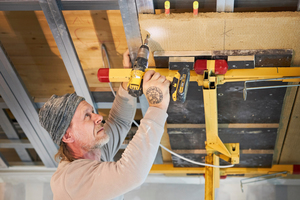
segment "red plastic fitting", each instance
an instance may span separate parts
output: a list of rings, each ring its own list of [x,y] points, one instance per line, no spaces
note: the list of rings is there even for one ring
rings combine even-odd
[[[222,75],[226,73],[228,69],[228,65],[226,61],[227,60],[215,60],[215,74],[218,75]],[[198,74],[203,74],[206,69],[207,71],[207,60],[196,60],[194,67],[195,72]]]
[[[194,69],[197,74],[203,74],[206,69],[207,71],[207,60],[196,60],[194,65]]]
[[[110,82],[109,79],[109,68],[100,68],[98,71],[97,76],[99,81],[102,82]]]
[[[218,75],[222,75],[226,73],[228,69],[228,65],[226,60],[215,60],[215,74]]]
[[[293,165],[293,174],[300,174],[300,165]]]

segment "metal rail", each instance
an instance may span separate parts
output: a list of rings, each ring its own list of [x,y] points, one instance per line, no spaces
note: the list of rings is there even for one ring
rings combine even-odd
[[[98,113],[97,108],[92,96],[91,96],[87,81],[83,71],[76,51],[71,37],[67,26],[63,16],[60,8],[56,1],[57,0],[39,0],[40,4],[52,33],[56,43],[59,50],[68,73],[77,95],[84,97],[87,102],[94,107],[95,113]]]
[[[118,1],[119,0],[60,0],[62,9],[65,10],[119,10]],[[27,11],[42,10],[42,9],[39,3],[39,0],[8,0],[10,1],[4,0],[0,0],[0,10],[3,11]]]
[[[8,58],[1,44],[0,45],[0,93],[2,97],[20,125],[31,143],[34,147],[39,156],[43,162],[47,167],[56,167],[57,164],[53,157],[58,150],[47,132],[40,126],[38,116],[37,109],[31,98],[18,75],[15,70],[13,65]]]

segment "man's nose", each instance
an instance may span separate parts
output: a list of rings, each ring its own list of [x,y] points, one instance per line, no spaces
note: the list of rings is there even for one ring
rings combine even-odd
[[[102,122],[103,118],[104,117],[98,114],[94,114],[95,120],[95,124],[100,124]]]

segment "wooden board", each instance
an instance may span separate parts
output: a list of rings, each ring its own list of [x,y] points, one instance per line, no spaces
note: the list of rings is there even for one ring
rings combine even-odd
[[[299,154],[300,156],[300,150],[299,146],[300,142],[300,97],[299,87],[296,93],[296,96],[294,104],[292,110],[289,123],[288,125],[286,134],[282,149],[281,155],[279,159],[279,164],[300,164],[300,159]]]
[[[299,13],[295,12],[275,13],[200,13],[198,17],[191,17],[191,14],[172,14],[167,18],[163,15],[141,15],[140,23],[143,33],[147,29],[151,34],[150,47],[151,51],[160,50],[213,50],[236,49],[290,48],[295,50],[295,55],[293,65],[299,65],[300,61],[298,53],[299,33]],[[50,96],[54,93],[61,95],[65,93],[74,91],[71,83],[48,25],[42,11],[12,11],[8,12],[0,12],[0,39],[31,95],[36,98],[45,98]],[[96,91],[102,90],[109,91],[107,83],[99,83],[96,76],[98,68],[102,67],[102,63],[100,47],[103,42],[107,47],[113,69],[122,65],[122,54],[127,47],[120,11],[64,11],[63,13],[91,90]],[[274,27],[279,28],[274,32]],[[116,89],[118,84],[113,84]]]
[[[274,150],[273,163],[274,164],[279,164],[283,146],[284,144],[287,132],[287,129],[289,125],[291,114],[293,109],[298,88],[296,87],[291,87],[286,89],[286,93],[284,99],[282,109],[279,126],[278,131],[275,148]],[[294,82],[296,83],[288,83],[291,84],[298,84],[298,82]]]
[[[181,14],[177,13],[166,16],[164,14],[156,15],[140,15],[139,20],[142,33],[144,38],[149,32],[151,36],[149,44],[151,51],[188,51],[227,50],[250,49],[294,49],[295,53],[293,64],[295,66],[300,65],[300,46],[298,45],[300,41],[300,12],[275,12],[273,13],[200,13],[196,18],[190,13]]]
[[[22,12],[14,11],[8,12],[0,12],[0,40],[23,81],[30,94],[37,99],[48,98],[53,94],[61,95],[73,92],[74,90],[49,27],[42,11],[24,11]],[[109,87],[107,83],[100,83],[97,78],[97,72],[99,68],[103,66],[101,55],[101,44],[105,44],[107,48],[112,68],[122,68],[122,54],[127,49],[127,45],[124,31],[121,16],[119,11],[63,11],[64,16],[85,74],[90,88],[93,91],[104,90],[109,92]],[[114,83],[113,88],[118,88],[119,83]]]

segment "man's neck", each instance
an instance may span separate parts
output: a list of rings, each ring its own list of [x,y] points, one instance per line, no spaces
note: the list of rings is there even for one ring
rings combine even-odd
[[[73,156],[77,159],[88,159],[100,161],[101,157],[101,152],[100,148],[96,148],[89,151],[88,151],[77,144],[73,144],[73,143],[68,145],[69,150],[71,151]]]
[[[89,159],[93,160],[100,161],[101,157],[101,150],[99,149],[94,149],[90,151],[83,154],[83,158],[85,159]]]

